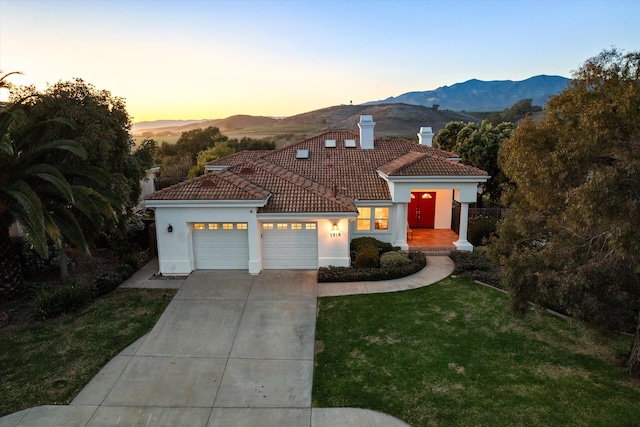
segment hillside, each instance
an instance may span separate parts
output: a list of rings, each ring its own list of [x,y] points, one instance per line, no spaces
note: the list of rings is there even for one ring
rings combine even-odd
[[[556,76],[539,75],[520,81],[483,81],[475,79],[449,86],[444,86],[433,90],[417,92],[410,92],[394,97],[390,97],[386,99],[367,103],[369,105],[375,105],[402,102],[408,104],[430,106],[437,104],[441,110],[445,109],[457,111],[478,112],[486,112],[501,111],[512,106],[521,99],[533,99],[533,105],[544,106],[550,96],[557,94],[565,89],[570,80],[564,77]]]
[[[449,111],[439,111],[419,105],[410,105],[398,103],[381,105],[350,105],[334,106],[300,114],[282,119],[278,119],[243,115],[230,117],[225,119],[211,120],[181,126],[171,127],[147,128],[142,131],[133,132],[134,136],[141,136],[143,131],[148,136],[147,131],[155,136],[179,136],[181,132],[193,129],[211,126],[219,127],[222,133],[234,138],[246,136],[259,138],[269,136],[294,135],[298,137],[315,134],[329,129],[344,129],[358,131],[357,123],[361,114],[367,114],[372,115],[376,123],[376,136],[415,136],[421,126],[431,126],[435,133],[451,121],[479,121],[474,115]]]

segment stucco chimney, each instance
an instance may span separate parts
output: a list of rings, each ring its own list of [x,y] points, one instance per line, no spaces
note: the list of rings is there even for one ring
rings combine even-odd
[[[375,123],[371,115],[361,115],[360,120],[358,124],[360,131],[360,143],[361,149],[374,149],[374,131]]]
[[[422,127],[421,126],[420,131],[417,135],[419,139],[419,144],[424,145],[431,147],[432,145],[432,139],[434,135],[434,134],[431,127]]]

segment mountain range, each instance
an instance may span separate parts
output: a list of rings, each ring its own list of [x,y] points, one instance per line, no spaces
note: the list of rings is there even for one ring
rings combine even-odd
[[[570,80],[564,77],[540,75],[521,81],[482,81],[475,79],[430,91],[410,92],[383,100],[356,105],[345,105],[329,107],[283,118],[243,115],[236,115],[224,119],[206,120],[165,120],[134,123],[132,129],[133,137],[176,138],[184,131],[211,126],[217,127],[226,135],[237,138],[245,136],[258,138],[262,137],[287,134],[296,137],[318,133],[330,129],[344,129],[357,131],[357,124],[360,114],[370,114],[375,118],[377,135],[414,136],[421,126],[431,126],[435,133],[451,121],[477,122],[488,115],[483,113],[503,111],[522,99],[533,99],[533,105],[543,106],[550,97],[564,90]]]
[[[483,81],[474,79],[461,83],[457,83],[451,86],[443,86],[433,90],[417,92],[408,92],[395,97],[390,97],[383,100],[367,102],[367,104],[379,104],[400,103],[429,106],[438,105],[440,109],[471,112],[490,112],[501,111],[511,106],[522,99],[532,99],[532,105],[544,106],[550,97],[565,89],[570,79],[559,76],[538,75],[521,81],[502,80],[498,81]]]

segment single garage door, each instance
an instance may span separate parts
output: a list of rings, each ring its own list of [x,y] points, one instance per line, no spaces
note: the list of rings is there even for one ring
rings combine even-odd
[[[193,232],[194,252],[196,269],[248,269],[249,253],[247,223],[195,223],[193,226]]]
[[[318,265],[318,248],[317,227],[317,223],[263,223],[262,228],[263,250],[263,267],[266,269],[317,269]]]

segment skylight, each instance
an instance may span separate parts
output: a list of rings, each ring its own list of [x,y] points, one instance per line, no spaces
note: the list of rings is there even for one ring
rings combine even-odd
[[[354,139],[346,139],[345,138],[344,143],[345,148],[355,148],[356,146],[356,140]]]
[[[333,148],[337,147],[337,141],[334,139],[326,139],[324,145],[325,148]]]
[[[308,159],[309,157],[309,150],[307,149],[298,149],[296,153],[296,159]]]

